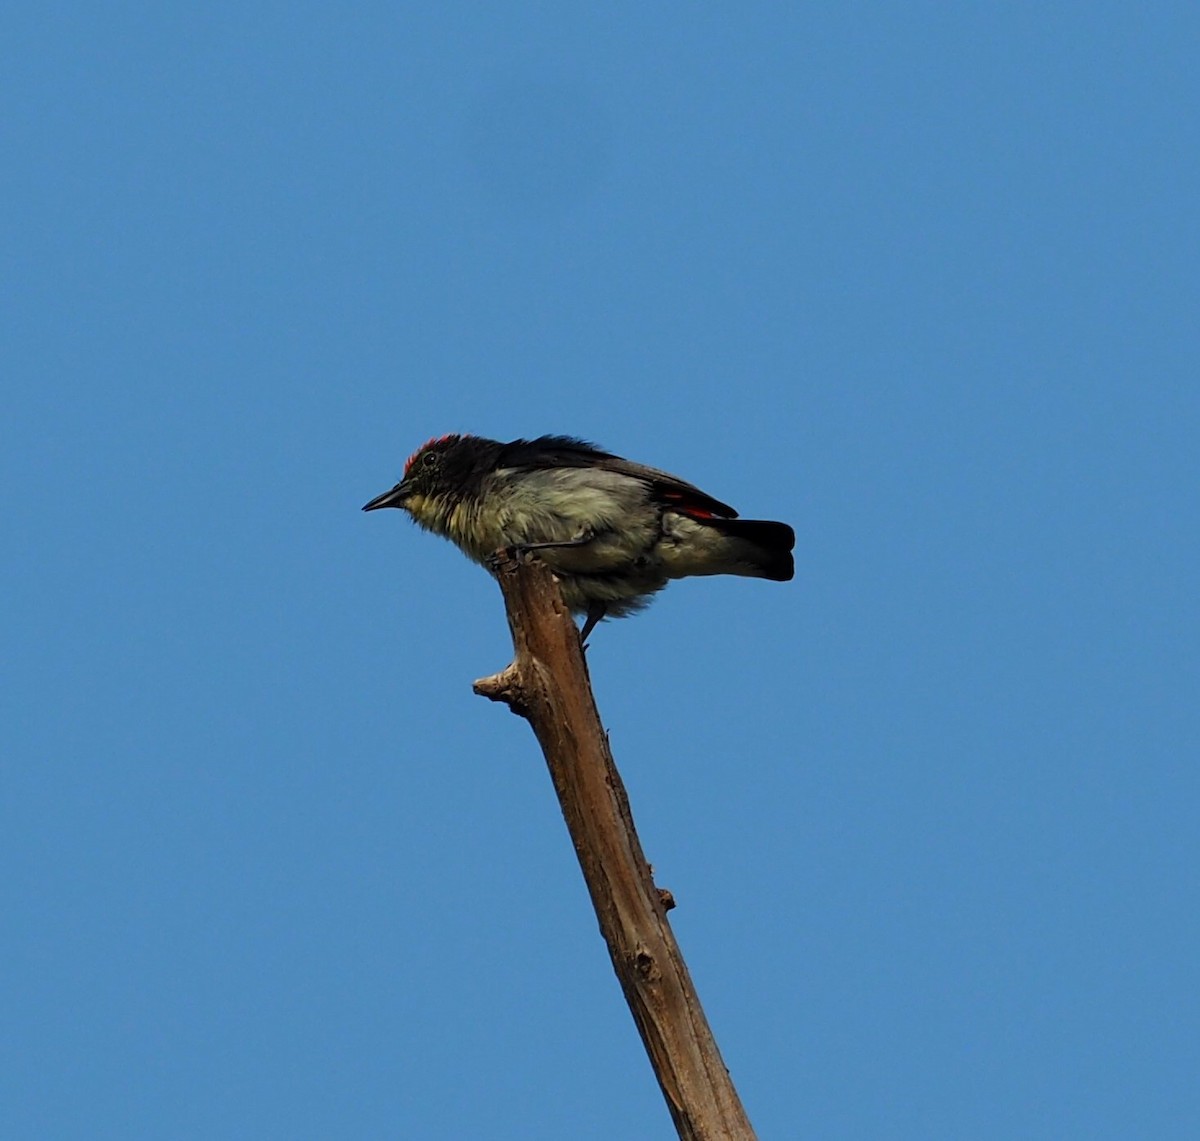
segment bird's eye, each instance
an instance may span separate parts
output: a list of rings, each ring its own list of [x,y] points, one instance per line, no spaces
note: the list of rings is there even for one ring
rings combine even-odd
[[[422,459],[422,463],[424,467],[432,467],[438,463],[438,455],[434,452],[427,452]]]

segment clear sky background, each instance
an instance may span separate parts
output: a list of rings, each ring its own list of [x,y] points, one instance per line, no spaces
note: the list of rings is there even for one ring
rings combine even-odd
[[[762,1138],[1157,1139],[1200,1137],[1198,953],[1200,334],[1200,17],[1194,4],[422,5],[9,5],[0,27],[3,337],[0,814],[0,1137],[19,1139],[666,1139],[673,1130],[602,945],[543,763],[527,725],[469,691],[511,656],[500,595],[485,573],[396,513],[360,514],[429,435],[574,433],[684,476],[750,515],[791,521],[798,533],[796,581],[694,580],[672,586],[644,616],[600,627],[589,658],[598,698],[656,877],[678,897],[673,923],[731,1071]]]

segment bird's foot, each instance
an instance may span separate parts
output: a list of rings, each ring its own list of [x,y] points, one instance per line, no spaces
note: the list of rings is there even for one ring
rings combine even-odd
[[[515,548],[507,547],[498,549],[485,556],[482,563],[490,573],[497,574],[506,562],[520,561]]]
[[[525,560],[528,555],[538,548],[528,544],[519,544],[504,548],[499,552],[499,556],[511,560],[520,562]]]

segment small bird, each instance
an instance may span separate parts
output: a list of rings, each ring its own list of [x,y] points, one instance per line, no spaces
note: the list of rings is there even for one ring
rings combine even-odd
[[[456,433],[429,440],[407,460],[401,482],[364,505],[364,512],[392,506],[406,511],[419,525],[451,540],[471,559],[487,567],[498,550],[535,551],[559,579],[564,599],[574,613],[587,615],[580,637],[584,641],[602,618],[623,616],[640,609],[670,580],[693,575],[733,574],[786,582],[794,577],[794,529],[782,522],[738,519],[736,511],[693,485],[663,471],[631,462],[574,437],[551,435],[505,442]]]

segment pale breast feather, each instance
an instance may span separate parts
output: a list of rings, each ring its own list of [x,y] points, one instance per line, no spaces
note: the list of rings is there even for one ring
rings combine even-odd
[[[628,477],[602,469],[578,467],[496,472],[497,484],[504,489],[505,514],[512,519],[526,521],[526,529],[547,539],[571,539],[585,530],[602,531],[629,525],[631,516],[649,507],[644,486]]]

